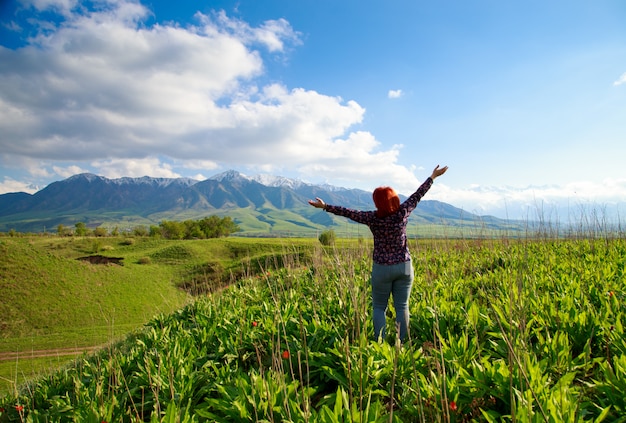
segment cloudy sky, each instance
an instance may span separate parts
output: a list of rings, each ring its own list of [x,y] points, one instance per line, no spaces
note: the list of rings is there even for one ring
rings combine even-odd
[[[123,0],[0,0],[0,193],[23,191],[33,193],[51,183],[85,171],[108,177],[190,177],[201,180],[231,168],[249,175],[264,173],[366,190],[389,184],[405,195],[413,192],[437,164],[450,166],[449,172],[438,180],[427,196],[474,212],[518,219],[557,212],[573,215],[585,210],[626,216],[626,3],[622,0],[417,1],[331,0],[154,0],[138,2]]]

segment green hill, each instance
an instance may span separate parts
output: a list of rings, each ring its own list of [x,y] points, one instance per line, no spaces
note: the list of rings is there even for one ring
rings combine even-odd
[[[80,352],[114,342],[161,314],[169,314],[187,304],[194,294],[212,291],[245,274],[257,274],[265,265],[275,267],[287,256],[296,257],[304,253],[297,248],[299,240],[290,240],[287,254],[280,240],[262,243],[252,239],[226,239],[171,241],[146,238],[85,238],[41,236],[37,237],[0,237],[0,391],[5,392],[19,382],[51,366],[58,366]],[[119,264],[104,264],[103,258],[121,259]],[[312,239],[300,243],[311,245]],[[91,262],[83,259],[93,257]]]
[[[157,313],[169,313],[186,303],[188,295],[172,284],[174,275],[171,268],[156,264],[149,266],[138,264],[137,254],[147,254],[149,250],[148,243],[141,247],[126,245],[122,239],[23,238],[6,238],[0,238],[0,272],[1,290],[4,300],[0,304],[3,350],[8,349],[7,338],[35,337],[85,329],[100,328],[95,340],[102,342],[112,333],[122,335],[131,327],[135,327],[149,320]],[[76,259],[94,254],[123,257],[123,265],[95,265]],[[94,340],[78,336],[74,342],[91,344]]]

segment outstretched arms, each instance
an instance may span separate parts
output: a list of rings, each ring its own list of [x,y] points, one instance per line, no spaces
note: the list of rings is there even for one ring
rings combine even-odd
[[[444,166],[443,168],[440,168],[438,164],[433,171],[431,175],[431,178],[433,181],[438,177],[442,175],[448,170],[448,166]],[[316,198],[315,200],[309,200],[308,202],[311,206],[324,209],[326,208],[326,204],[321,198],[317,197]],[[421,194],[420,197],[421,199]]]

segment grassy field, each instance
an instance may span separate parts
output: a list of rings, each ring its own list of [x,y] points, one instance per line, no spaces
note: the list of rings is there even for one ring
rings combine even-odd
[[[169,241],[110,239],[2,239],[2,294],[23,302],[9,310],[16,319],[3,321],[3,352],[22,347],[25,356],[41,349],[77,346],[82,337],[109,343],[107,347],[85,354],[59,372],[42,373],[51,363],[34,356],[31,361],[41,376],[18,388],[14,373],[4,373],[11,390],[0,402],[0,421],[128,421],[156,421],[433,422],[577,422],[626,421],[626,306],[626,240],[607,236],[590,239],[447,239],[411,241],[416,277],[411,300],[411,340],[401,347],[394,338],[393,309],[388,314],[389,334],[383,342],[373,341],[369,295],[370,243],[367,239],[340,240],[334,248],[322,249],[314,239],[230,239],[199,241]],[[86,264],[75,258],[94,253],[124,258],[124,266]],[[59,358],[52,358],[52,365],[68,365]],[[40,306],[27,305],[26,295]],[[196,295],[192,300],[179,286]],[[11,360],[11,372],[21,363]],[[42,293],[51,299],[34,299]]]
[[[83,351],[117,341],[160,314],[168,314],[182,307],[193,298],[192,294],[210,291],[243,275],[258,272],[261,265],[277,265],[275,257],[285,257],[284,249],[296,250],[302,245],[312,245],[312,241],[290,240],[287,248],[282,240],[261,241],[250,239],[171,241],[137,238],[3,237],[0,241],[0,290],[3,300],[0,307],[0,394],[14,391],[16,386],[48,369],[70,361]],[[123,258],[123,266],[94,264],[77,259],[96,255]]]

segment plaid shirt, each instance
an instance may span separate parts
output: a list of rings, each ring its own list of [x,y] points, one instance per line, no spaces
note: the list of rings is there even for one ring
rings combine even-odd
[[[375,211],[360,211],[339,206],[326,205],[325,210],[333,214],[346,217],[358,223],[364,224],[368,226],[373,235],[374,239],[373,261],[378,264],[389,265],[406,262],[411,258],[407,243],[406,227],[410,213],[416,208],[417,204],[431,187],[434,181],[429,177],[410,197],[401,204],[398,211],[390,215],[383,218],[378,218]]]

